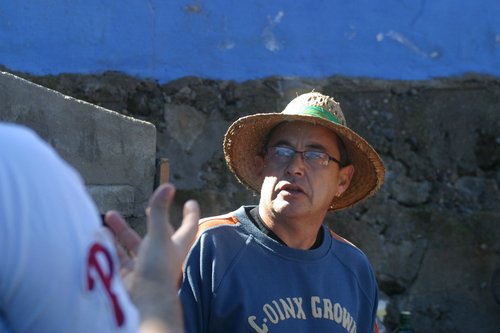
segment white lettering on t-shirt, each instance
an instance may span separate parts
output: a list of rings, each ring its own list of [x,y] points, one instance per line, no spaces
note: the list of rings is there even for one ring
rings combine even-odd
[[[348,310],[338,302],[334,303],[328,298],[322,298],[318,296],[310,296],[310,312],[304,310],[302,297],[289,297],[276,299],[264,304],[262,308],[263,317],[259,318],[253,314],[248,317],[248,324],[258,333],[265,333],[272,332],[272,325],[278,325],[281,321],[293,319],[298,320],[308,320],[308,313],[310,313],[309,320],[329,320],[343,327],[348,333],[357,333],[357,328],[356,321]]]

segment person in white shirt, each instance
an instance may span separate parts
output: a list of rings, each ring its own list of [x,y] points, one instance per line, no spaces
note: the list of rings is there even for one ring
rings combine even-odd
[[[129,274],[130,296],[125,288],[120,273],[120,263],[113,240],[102,225],[100,215],[86,190],[79,174],[29,128],[0,122],[0,333],[29,332],[182,332],[183,328],[182,312],[177,295],[177,285],[182,260],[185,256],[189,242],[194,235],[199,216],[197,202],[191,201],[186,204],[183,225],[175,236],[168,219],[168,208],[175,190],[172,185],[162,185],[152,196],[149,207],[148,234],[140,249],[131,230],[117,212],[109,212],[105,218],[115,231],[123,230],[125,249],[135,258],[127,264],[135,263],[135,269]]]

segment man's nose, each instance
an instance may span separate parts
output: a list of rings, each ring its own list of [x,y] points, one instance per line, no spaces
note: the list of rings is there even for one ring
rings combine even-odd
[[[304,156],[303,158],[303,153],[299,152],[296,152],[289,162],[286,168],[286,172],[291,175],[302,175],[306,166],[305,163]]]

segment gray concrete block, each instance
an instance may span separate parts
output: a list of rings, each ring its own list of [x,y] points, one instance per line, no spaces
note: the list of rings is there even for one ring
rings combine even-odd
[[[119,186],[122,190],[106,192],[114,195],[125,195],[124,201],[133,200],[133,208],[126,205],[121,208],[137,216],[143,216],[147,201],[153,190],[155,173],[156,131],[153,124],[122,115],[118,113],[68,96],[25,80],[9,73],[0,72],[0,121],[13,122],[26,125],[34,130],[57,150],[61,156],[77,169],[83,177],[87,186]],[[111,205],[112,201],[121,206],[115,199],[104,198],[104,192],[96,199],[104,201],[98,203],[98,207],[116,208]],[[128,190],[123,190],[128,186],[134,189],[131,196]]]
[[[135,200],[134,196],[135,192],[134,187],[127,185],[89,185],[87,188],[88,192],[96,203],[100,212],[106,212],[110,210],[118,210],[122,214],[126,216],[134,215],[134,208]]]

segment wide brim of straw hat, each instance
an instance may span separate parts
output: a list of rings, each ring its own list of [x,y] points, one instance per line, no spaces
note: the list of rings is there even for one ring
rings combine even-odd
[[[383,184],[385,172],[384,164],[374,148],[365,140],[346,126],[334,123],[334,122],[313,116],[295,114],[273,113],[261,113],[243,117],[234,122],[225,134],[223,147],[227,165],[239,181],[251,189],[260,193],[261,181],[255,171],[255,157],[262,152],[265,138],[272,129],[282,122],[303,121],[323,126],[329,129],[338,135],[345,145],[349,163],[353,165],[355,170],[349,187],[341,196],[335,197],[331,203],[329,210],[338,211],[352,206],[373,195]]]

